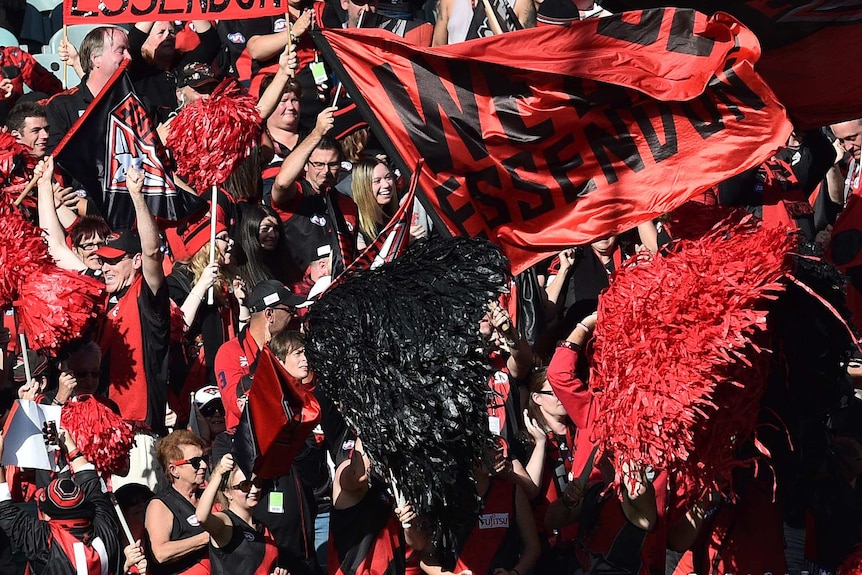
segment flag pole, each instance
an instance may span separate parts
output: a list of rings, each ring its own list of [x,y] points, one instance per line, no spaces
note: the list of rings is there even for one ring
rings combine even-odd
[[[38,180],[38,178],[35,174],[19,195],[14,202],[14,206],[19,206],[30,192],[34,188]]]
[[[331,105],[336,106],[344,86],[343,82],[339,78],[339,85],[337,86],[335,94]],[[357,24],[357,28],[362,28],[363,20],[367,11],[367,6],[362,9],[358,18]]]
[[[399,508],[403,508],[406,503],[406,500],[402,492],[398,489],[396,481],[393,473],[390,468],[389,475],[390,483],[396,503]],[[412,525],[408,522],[406,523],[402,523],[403,529],[409,529]]]
[[[502,30],[499,23],[497,19],[496,12],[491,5],[489,0],[482,0],[488,23],[489,28],[493,33],[494,35],[498,35],[502,33]]]
[[[115,495],[113,491],[109,491],[111,501],[120,524],[126,537],[129,545],[133,545],[135,542],[127,521],[118,503]],[[146,571],[142,571],[139,575],[146,575]]]
[[[217,214],[217,207],[218,189],[216,185],[213,185],[212,196],[212,201],[210,219],[210,240],[209,261],[211,266],[216,260],[216,236],[217,224],[216,220]],[[214,301],[214,287],[212,284],[208,290],[207,301],[208,305],[213,305]]]
[[[31,368],[27,352],[27,346],[26,335],[22,331],[19,335],[20,344],[21,344],[23,362],[25,371],[26,382],[28,385],[32,378]]]
[[[63,62],[62,81],[62,86],[63,90],[67,90],[67,80],[68,60]],[[63,38],[64,42],[68,43],[68,25],[64,24],[63,27]]]

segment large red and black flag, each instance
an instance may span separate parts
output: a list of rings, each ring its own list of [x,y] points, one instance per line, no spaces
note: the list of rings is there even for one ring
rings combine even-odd
[[[762,55],[755,68],[775,93],[799,129],[810,129],[844,120],[862,117],[862,38],[862,0],[604,0],[602,4],[613,12],[663,6],[688,7],[710,14],[720,11],[729,13],[754,32],[761,44]]]
[[[673,209],[705,189],[762,162],[787,140],[791,130],[782,106],[752,68],[759,52],[755,36],[733,19],[719,14],[711,18],[690,10],[656,9],[576,22],[571,27],[540,27],[433,49],[419,49],[395,37],[367,31],[323,31],[319,44],[391,156],[401,160],[402,172],[424,157],[418,188],[452,233],[490,238],[504,248],[516,274],[559,250],[621,232]]]
[[[112,229],[116,230],[131,229],[135,220],[135,212],[126,185],[126,170],[131,166],[145,171],[143,192],[151,213],[164,224],[180,221],[204,208],[206,204],[201,198],[176,187],[167,168],[167,156],[155,129],[155,125],[142,102],[135,93],[124,64],[115,73],[103,89],[54,150],[55,159],[64,172],[82,184]]]

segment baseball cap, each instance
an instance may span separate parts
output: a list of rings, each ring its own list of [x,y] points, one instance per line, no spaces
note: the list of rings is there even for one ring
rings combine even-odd
[[[106,243],[93,253],[105,259],[115,259],[129,254],[133,255],[142,252],[141,244],[139,235],[134,230],[129,230],[116,234],[112,234],[106,239]]]
[[[194,89],[200,88],[208,84],[218,84],[219,80],[210,66],[204,63],[198,62],[186,64],[179,72],[177,76],[177,89],[188,86]]]
[[[257,313],[277,305],[285,305],[293,308],[305,302],[305,298],[293,293],[280,282],[276,280],[264,280],[255,285],[249,297],[247,304],[251,313]]]
[[[210,385],[202,388],[197,391],[194,396],[194,401],[200,408],[215,400],[221,401],[221,396],[218,387]]]

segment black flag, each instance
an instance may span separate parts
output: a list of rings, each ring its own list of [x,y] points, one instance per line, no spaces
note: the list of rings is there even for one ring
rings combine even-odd
[[[134,225],[135,213],[126,185],[126,170],[131,166],[145,171],[143,192],[151,212],[163,225],[181,221],[206,206],[201,198],[177,187],[169,174],[167,156],[155,129],[155,125],[135,91],[123,64],[54,150],[55,159],[64,172],[81,183],[113,230],[130,229]]]

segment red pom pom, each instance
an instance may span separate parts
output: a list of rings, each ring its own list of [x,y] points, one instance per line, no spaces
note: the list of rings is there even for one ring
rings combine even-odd
[[[93,397],[87,397],[82,400],[66,402],[61,411],[61,425],[72,437],[76,445],[84,455],[101,473],[121,473],[128,470],[128,457],[134,442],[134,433],[130,424]]]
[[[32,171],[36,164],[36,160],[30,148],[17,142],[16,138],[3,128],[0,132],[0,189],[8,198],[2,202],[6,204],[15,200],[32,176]]]
[[[862,575],[862,545],[858,545],[855,549],[852,554],[847,557],[841,564],[837,570],[838,575]]]
[[[730,487],[732,469],[743,463],[733,458],[735,447],[752,438],[765,382],[765,351],[758,343],[767,324],[763,302],[784,288],[778,281],[786,270],[787,254],[795,241],[786,229],[764,227],[753,217],[739,210],[699,240],[679,240],[667,256],[641,255],[628,262],[614,276],[609,289],[600,297],[591,383],[600,415],[593,435],[604,450],[612,451],[619,463],[649,465],[686,481],[686,497],[697,498],[714,488]]]
[[[227,79],[219,85],[209,99],[200,99],[184,107],[171,124],[167,144],[172,150],[177,162],[177,173],[194,188],[200,191],[225,182],[237,166],[247,157],[260,141],[262,120],[256,108],[256,100],[241,88],[235,80]]]
[[[20,327],[26,334],[31,347],[35,349],[47,349],[56,350],[69,341],[81,337],[99,312],[103,301],[104,285],[96,279],[51,265],[47,265],[32,272],[20,286],[19,299],[15,301]]]
[[[11,209],[8,205],[3,205],[0,215],[0,307],[6,308],[18,298],[18,287],[30,279],[35,272],[52,261],[48,253],[47,243],[43,240],[41,230],[28,221],[16,210]]]

